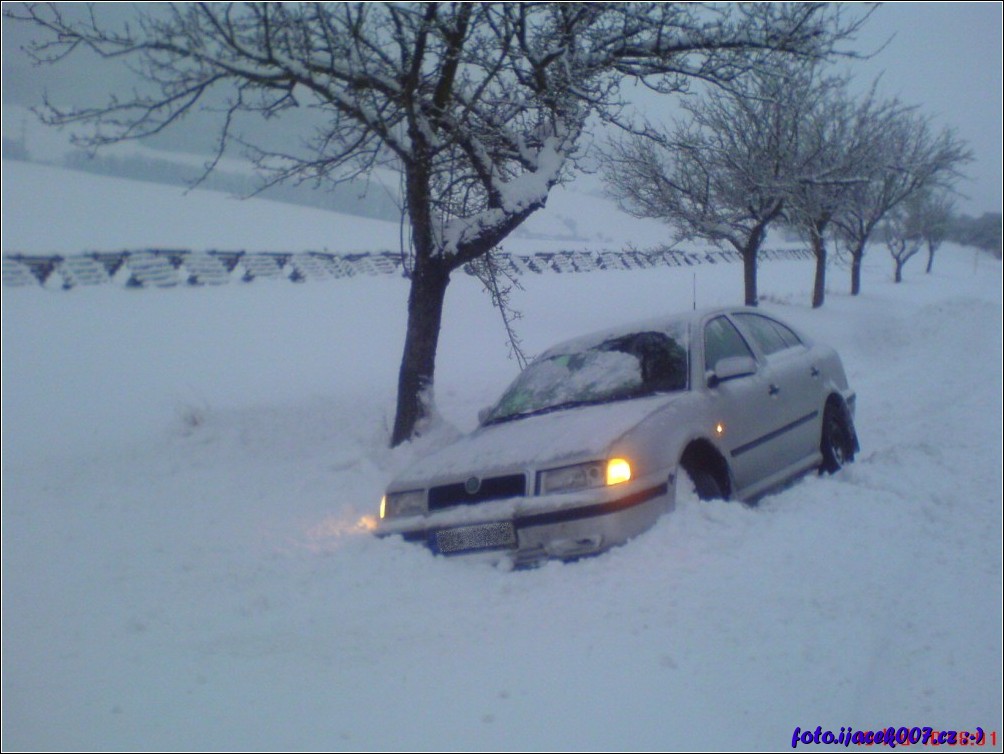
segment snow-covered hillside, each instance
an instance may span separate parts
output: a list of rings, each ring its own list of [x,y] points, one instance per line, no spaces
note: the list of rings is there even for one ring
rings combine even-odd
[[[392,452],[387,447],[404,324],[406,281],[388,277],[299,284],[266,281],[215,288],[3,290],[3,745],[5,749],[423,750],[778,749],[791,747],[793,730],[927,726],[1001,734],[1001,394],[1001,263],[946,245],[928,276],[915,259],[900,286],[891,283],[891,260],[880,246],[868,252],[862,296],[847,296],[848,271],[834,264],[826,306],[808,308],[813,269],[806,262],[771,262],[762,267],[763,307],[839,348],[858,399],[859,460],[833,478],[810,477],[752,507],[688,500],[645,535],[605,556],[518,573],[434,556],[414,545],[372,538],[359,521],[375,513],[384,484],[413,457],[474,426],[475,414],[515,375],[499,317],[473,279],[457,275],[448,293],[436,395],[442,421],[429,436]],[[397,226],[264,202],[233,202],[220,196],[4,163],[3,251],[56,252],[143,247],[360,250],[394,247]],[[687,308],[741,300],[741,266],[533,276],[514,295],[524,347],[532,354],[561,339],[617,323]],[[577,228],[610,227],[617,243],[631,239],[633,222],[597,201],[582,201]],[[648,245],[656,233],[646,226],[636,244]]]

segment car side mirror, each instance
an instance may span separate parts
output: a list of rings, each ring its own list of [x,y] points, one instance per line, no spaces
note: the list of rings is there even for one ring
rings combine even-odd
[[[707,373],[707,386],[713,388],[722,382],[728,380],[755,374],[757,370],[756,361],[750,356],[733,356],[720,359],[715,365],[714,369]]]

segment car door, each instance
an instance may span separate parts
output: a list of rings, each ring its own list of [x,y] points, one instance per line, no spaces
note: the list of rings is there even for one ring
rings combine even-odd
[[[708,422],[712,425],[715,438],[731,467],[737,492],[754,487],[780,470],[786,464],[779,447],[783,441],[780,430],[786,422],[786,417],[780,413],[778,393],[773,392],[768,372],[756,357],[746,339],[728,317],[720,315],[709,320],[704,327],[703,339],[705,372],[710,378],[705,385],[708,401]],[[752,371],[719,380],[715,370],[722,359],[748,359]]]
[[[741,312],[731,315],[742,331],[753,343],[759,352],[771,395],[775,398],[778,415],[784,421],[775,430],[778,434],[775,449],[778,458],[784,467],[803,465],[811,460],[819,450],[819,434],[821,394],[819,369],[812,363],[810,350],[791,329],[774,319],[757,313]]]

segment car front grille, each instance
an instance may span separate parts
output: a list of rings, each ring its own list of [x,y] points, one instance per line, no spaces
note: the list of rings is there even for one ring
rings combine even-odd
[[[431,488],[429,492],[429,511],[460,505],[474,504],[487,501],[519,496],[524,496],[526,492],[526,474],[514,474],[499,477],[480,479],[475,492],[468,492],[468,488],[475,487],[465,482],[444,485]]]

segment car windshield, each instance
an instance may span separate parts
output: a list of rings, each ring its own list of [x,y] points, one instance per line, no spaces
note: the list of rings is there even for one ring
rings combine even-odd
[[[642,397],[656,393],[684,390],[687,386],[688,363],[684,325],[676,325],[665,331],[648,330],[609,338],[579,349],[547,353],[524,370],[485,417],[484,425],[571,407]]]

